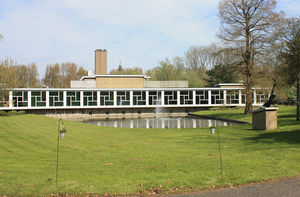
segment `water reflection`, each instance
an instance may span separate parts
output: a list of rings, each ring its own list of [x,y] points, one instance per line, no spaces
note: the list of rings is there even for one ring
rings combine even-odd
[[[198,128],[202,127],[223,126],[229,126],[233,124],[233,123],[222,121],[213,120],[207,119],[200,119],[193,117],[162,117],[160,118],[148,118],[132,119],[128,119],[106,120],[95,120],[85,121],[85,123],[101,126],[110,127],[131,128],[167,128],[165,129],[172,128]]]

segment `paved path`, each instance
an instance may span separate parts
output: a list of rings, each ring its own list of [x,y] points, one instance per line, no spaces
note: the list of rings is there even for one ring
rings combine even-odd
[[[296,177],[287,179],[284,179],[277,181],[262,183],[253,184],[237,187],[220,189],[208,191],[198,193],[174,195],[170,195],[169,197],[300,197],[300,176]]]

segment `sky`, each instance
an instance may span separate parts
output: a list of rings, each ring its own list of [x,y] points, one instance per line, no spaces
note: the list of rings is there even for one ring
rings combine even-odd
[[[140,67],[146,70],[158,66],[160,61],[177,56],[183,56],[190,46],[207,45],[213,42],[218,42],[216,35],[219,28],[219,22],[217,14],[219,0],[0,0],[0,34],[4,36],[0,44],[0,59],[10,58],[21,64],[37,63],[41,79],[44,75],[46,65],[65,62],[74,62],[88,70],[94,70],[94,50],[99,49],[106,49],[108,53],[108,70],[117,69],[120,63],[125,68]],[[299,16],[300,10],[300,0],[278,0],[278,10],[284,11],[287,16]]]

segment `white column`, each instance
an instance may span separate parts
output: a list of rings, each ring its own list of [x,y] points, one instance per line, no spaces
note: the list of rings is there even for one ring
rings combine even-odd
[[[114,106],[117,106],[117,91],[114,91]]]
[[[130,128],[133,128],[134,124],[133,125],[133,120],[130,120]]]
[[[192,118],[193,128],[196,128],[196,121],[197,120],[193,119]]]
[[[83,100],[84,100],[83,97],[83,91],[80,91],[80,105],[82,108],[84,103]]]
[[[258,104],[256,102],[256,90],[254,90],[253,93],[253,105],[254,105]]]
[[[13,92],[11,91],[9,91],[9,108],[12,108],[13,106]]]
[[[49,91],[46,91],[46,107],[49,107]]]
[[[181,127],[180,124],[180,119],[177,119],[177,128],[179,129]]]
[[[97,106],[100,106],[100,91],[97,91]]]
[[[211,90],[208,90],[208,105],[211,105]]]
[[[177,91],[177,105],[180,105],[180,91]]]
[[[164,91],[162,89],[161,94],[161,105],[164,105]]]
[[[161,124],[161,128],[165,128],[165,120],[163,119],[161,119],[162,123]]]
[[[64,107],[67,107],[67,91],[64,91],[63,94],[63,103]]]
[[[146,106],[150,105],[149,104],[149,91],[146,91]]]
[[[239,105],[243,104],[242,103],[242,92],[243,91],[239,90]]]
[[[193,94],[193,105],[196,105],[196,91],[194,89]]]
[[[227,97],[226,99],[227,95],[227,91],[225,90],[223,91],[224,105],[228,104],[227,103]]]
[[[133,91],[130,91],[130,106],[133,106]]]
[[[210,118],[208,121],[208,127],[211,127],[212,125],[212,120]]]
[[[28,107],[31,107],[31,91],[28,91]],[[47,95],[46,94],[46,96],[47,96]]]

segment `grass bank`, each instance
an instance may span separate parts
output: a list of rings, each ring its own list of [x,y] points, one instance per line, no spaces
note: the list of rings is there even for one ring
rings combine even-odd
[[[241,184],[296,175],[300,175],[300,123],[294,120],[295,107],[280,107],[278,117],[279,128],[273,131],[255,131],[251,129],[251,124],[237,125],[226,127],[219,127],[223,153],[224,179],[220,178],[217,136],[211,135],[208,128],[196,129],[127,129],[99,127],[77,122],[65,121],[67,133],[61,144],[59,177],[57,189],[55,185],[57,119],[35,115],[27,115],[0,117],[0,195],[49,195],[53,193],[65,193],[81,195],[90,194],[132,194],[154,192],[173,192],[190,191]],[[233,117],[241,120],[252,121],[250,116],[238,115],[242,111],[228,110],[222,111],[208,111],[199,113],[227,118]]]

